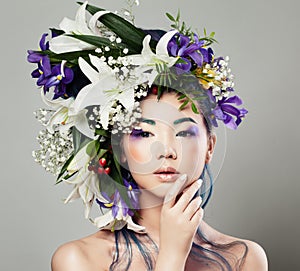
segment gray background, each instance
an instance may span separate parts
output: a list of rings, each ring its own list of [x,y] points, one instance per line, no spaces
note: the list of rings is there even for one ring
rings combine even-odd
[[[166,28],[170,25],[164,14],[166,10],[175,14],[179,7],[187,24],[202,30],[204,26],[210,31],[216,31],[219,44],[214,48],[217,54],[231,56],[231,66],[236,78],[236,89],[244,100],[250,113],[238,132],[228,132],[228,146],[224,165],[216,183],[215,191],[206,213],[206,221],[219,230],[240,237],[254,240],[262,245],[267,252],[271,271],[300,270],[299,253],[300,230],[299,223],[299,194],[300,190],[299,177],[299,141],[300,137],[299,112],[299,14],[300,5],[298,0],[206,1],[174,1],[142,0],[136,18],[138,26]],[[75,1],[52,0],[48,1],[26,0],[28,1],[4,1],[1,6],[1,108],[1,153],[0,157],[1,173],[1,187],[0,270],[49,270],[50,258],[56,247],[65,242],[95,232],[95,228],[83,219],[83,207],[80,201],[66,206],[60,201],[71,189],[62,185],[58,187],[54,186],[54,178],[35,163],[31,157],[31,151],[38,147],[35,138],[41,127],[34,118],[32,112],[42,105],[34,80],[30,80],[30,72],[36,67],[26,63],[26,49],[36,49],[41,34],[47,31],[48,27],[57,25],[65,15],[73,19],[77,8]],[[93,1],[102,7],[115,10],[122,0],[106,1]]]

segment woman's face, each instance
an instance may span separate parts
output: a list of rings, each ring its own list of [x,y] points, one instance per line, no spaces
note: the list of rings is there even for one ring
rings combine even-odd
[[[205,164],[209,162],[211,158],[215,142],[215,136],[208,136],[206,127],[202,115],[193,113],[192,109],[188,107],[181,111],[178,110],[181,104],[177,99],[176,93],[172,92],[163,94],[159,101],[157,101],[157,96],[152,94],[148,95],[141,103],[142,115],[142,120],[138,125],[139,129],[134,129],[130,135],[125,135],[123,139],[123,160],[127,162],[128,168],[140,189],[145,189],[151,191],[158,191],[153,193],[160,197],[164,197],[165,193],[181,174],[187,174],[188,179],[186,186],[198,179],[202,172]]]

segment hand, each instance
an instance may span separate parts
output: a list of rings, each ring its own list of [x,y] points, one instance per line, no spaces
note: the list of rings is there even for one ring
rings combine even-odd
[[[203,180],[193,182],[189,187],[185,188],[180,197],[177,197],[185,185],[187,178],[186,174],[178,178],[165,197],[164,204],[162,208],[160,226],[160,254],[171,255],[173,259],[175,257],[181,261],[185,262],[192,246],[194,236],[203,217],[203,210],[200,206],[202,200],[200,196],[194,197],[194,196],[200,188]]]

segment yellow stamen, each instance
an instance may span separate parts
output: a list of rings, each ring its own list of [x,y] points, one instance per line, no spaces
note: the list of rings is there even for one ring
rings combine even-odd
[[[63,77],[61,76],[63,75],[57,75],[57,79],[60,81],[61,81]]]
[[[113,203],[105,203],[104,206],[110,208],[113,206]]]

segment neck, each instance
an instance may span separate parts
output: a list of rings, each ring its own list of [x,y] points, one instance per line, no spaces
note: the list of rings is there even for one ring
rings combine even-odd
[[[158,244],[159,234],[160,224],[161,212],[162,208],[163,200],[162,198],[158,197],[151,193],[146,191],[143,191],[140,196],[139,200],[140,204],[140,208],[141,208],[139,212],[140,217],[137,221],[138,224],[143,226],[147,229],[146,230]]]
[[[160,223],[163,200],[161,197],[158,197],[151,193],[147,192],[143,192],[140,196],[140,206],[141,208],[139,212],[140,218],[136,222],[140,225],[145,227],[147,232],[155,242],[157,244],[159,244]],[[214,240],[214,236],[218,233],[214,230],[206,223],[202,220],[199,226],[200,226],[201,230],[204,234],[209,240]]]

